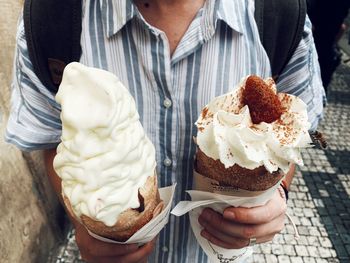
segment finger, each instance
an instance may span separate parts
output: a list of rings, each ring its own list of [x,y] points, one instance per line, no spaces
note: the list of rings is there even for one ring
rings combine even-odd
[[[83,258],[84,262],[91,263],[147,263],[147,258],[143,259],[142,259],[139,261],[135,261],[127,259],[126,260],[124,256],[120,257],[97,257]]]
[[[261,237],[275,234],[281,231],[284,227],[285,217],[283,213],[278,217],[267,223],[263,224],[246,224],[236,223],[225,219],[218,213],[210,209],[208,209],[202,213],[198,219],[198,222],[207,230],[213,235],[218,237],[222,234],[222,238],[227,237],[231,237],[236,239],[239,245],[243,245],[239,241],[248,239],[254,237]],[[231,243],[235,241],[228,239],[222,239],[222,240]]]
[[[217,227],[213,226],[207,222],[200,218],[199,220],[200,224],[205,228],[203,229],[205,233],[210,235],[210,237],[217,239],[215,240],[219,240],[223,243],[224,243],[231,248],[237,248],[235,249],[241,248],[246,246],[246,240],[248,239],[239,238],[238,236],[234,236],[226,234],[223,230],[224,229],[218,229]]]
[[[120,262],[117,257],[98,257],[90,256],[88,257],[82,257],[82,259],[84,262],[91,263],[111,263]]]
[[[258,244],[260,244],[272,241],[275,236],[276,235],[268,235],[270,236],[259,237],[261,238],[256,238],[256,239],[253,245]],[[249,238],[246,243],[246,246],[252,246],[251,241]]]
[[[245,245],[241,246],[242,245],[237,246],[234,244],[228,243],[224,241],[223,241],[215,236],[214,236],[205,230],[202,230],[201,235],[202,237],[206,238],[209,242],[218,246],[221,247],[228,249],[238,249],[249,246],[250,245],[250,241],[249,239],[245,240]],[[256,245],[257,244],[268,242],[273,240],[274,236],[275,235],[270,235],[272,236],[266,236],[262,238],[258,238],[256,241]]]
[[[87,254],[91,256],[101,256],[106,257],[115,256],[119,256],[127,254],[134,252],[138,250],[138,246],[135,244],[131,244],[123,245],[104,242],[90,236],[84,227],[80,226],[82,227],[77,227],[76,232],[76,241],[82,255]]]
[[[241,225],[238,230],[241,234],[242,233],[241,237],[246,238],[253,238],[251,237],[261,238],[265,236],[272,236],[281,232],[284,228],[285,222],[285,218],[284,214],[281,215],[268,223],[257,225]]]
[[[230,249],[235,248],[230,244],[228,244],[224,242],[223,241],[218,239],[214,236],[213,236],[205,230],[202,230],[201,232],[201,236],[208,240],[211,243],[223,248]]]
[[[276,191],[271,199],[264,205],[256,207],[251,208],[235,207],[230,207],[225,209],[223,215],[225,219],[241,223],[250,224],[261,224],[266,223],[281,215],[285,213],[287,208],[286,203],[277,190]]]
[[[132,253],[138,250],[138,246],[134,244],[121,245],[117,244],[108,243],[97,240],[98,241],[95,240],[94,242],[90,244],[89,249],[90,254],[95,255],[112,256],[120,256]]]
[[[221,232],[222,234],[226,234],[233,237],[246,239],[247,233],[243,233],[242,230],[249,231],[251,231],[251,225],[245,225],[224,219],[222,215],[219,213],[211,209],[207,208],[206,209],[205,208],[200,216],[199,215],[198,221],[203,228],[210,230],[211,233],[217,232]],[[247,226],[244,229],[243,226]]]
[[[106,256],[99,257],[101,256],[93,256],[89,255],[82,258],[83,260],[89,263],[114,263],[118,262],[129,263],[140,263],[147,262],[147,258],[152,251],[154,247],[154,241],[151,241],[138,249],[136,252],[132,252],[129,254],[121,256],[105,257]]]
[[[139,248],[137,251],[127,255],[125,255],[119,258],[119,261],[115,261],[118,262],[137,263],[141,262],[147,259],[147,258],[152,252],[154,248],[156,240],[155,239],[150,242]]]

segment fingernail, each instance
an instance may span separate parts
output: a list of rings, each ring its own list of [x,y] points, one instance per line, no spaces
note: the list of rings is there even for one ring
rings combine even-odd
[[[224,214],[224,218],[227,219],[231,220],[235,219],[235,213],[231,211],[225,211]]]

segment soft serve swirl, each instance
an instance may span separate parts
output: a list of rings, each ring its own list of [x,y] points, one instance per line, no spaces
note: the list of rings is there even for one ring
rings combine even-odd
[[[54,160],[54,168],[62,180],[62,187],[63,195],[68,198],[74,212],[78,218],[83,214],[103,223],[108,226],[112,226],[117,222],[119,214],[130,208],[138,208],[140,204],[138,198],[138,189],[144,185],[148,176],[153,176],[155,171],[155,148],[145,134],[140,122],[134,100],[127,90],[114,74],[95,68],[90,68],[78,63],[74,62],[66,66],[56,99],[61,104],[62,140],[57,149],[57,154]]]
[[[248,105],[242,105],[241,98],[247,77],[241,81],[236,89],[224,95],[214,98],[209,104],[205,106],[196,124],[198,128],[197,143],[200,149],[208,156],[216,160],[219,160],[228,168],[236,164],[247,169],[254,169],[263,165],[270,172],[276,171],[280,168],[284,173],[288,172],[290,163],[303,164],[300,152],[300,148],[310,147],[311,140],[308,131],[310,127],[310,123],[308,122],[306,104],[300,99],[292,95],[281,93],[277,94],[284,111],[279,119],[271,123],[262,122],[258,124],[253,124],[250,114]],[[269,78],[264,81],[276,94],[276,88],[273,80]]]

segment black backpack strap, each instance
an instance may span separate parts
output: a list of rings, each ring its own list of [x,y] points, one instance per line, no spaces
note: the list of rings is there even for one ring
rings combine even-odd
[[[278,1],[274,0],[255,0],[255,18],[258,26],[260,38],[270,60],[272,71],[272,75],[276,80],[294,53],[302,37],[306,15],[306,4],[305,0],[282,0]]]
[[[25,0],[23,14],[25,32],[29,56],[34,67],[34,71],[43,84],[52,92],[56,93],[62,78],[63,69],[67,63],[74,61],[79,61],[81,54],[80,38],[81,34],[82,8],[81,0]]]

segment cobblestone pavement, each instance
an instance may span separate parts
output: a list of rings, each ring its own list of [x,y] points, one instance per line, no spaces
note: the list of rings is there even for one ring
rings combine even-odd
[[[318,129],[324,133],[329,145],[327,150],[311,148],[304,152],[305,166],[300,168],[293,181],[289,195],[288,212],[292,217],[297,227],[300,236],[299,240],[294,240],[294,231],[292,225],[287,222],[284,231],[275,237],[272,243],[255,246],[255,253],[251,262],[258,263],[273,263],[277,262],[284,263],[350,263],[350,257],[350,137],[350,58],[344,54],[342,63],[338,68],[333,79],[328,96],[328,105],[325,112],[325,118]],[[66,241],[48,261],[52,263],[71,263],[84,262],[79,259],[79,253],[74,241],[74,235],[70,232]]]

